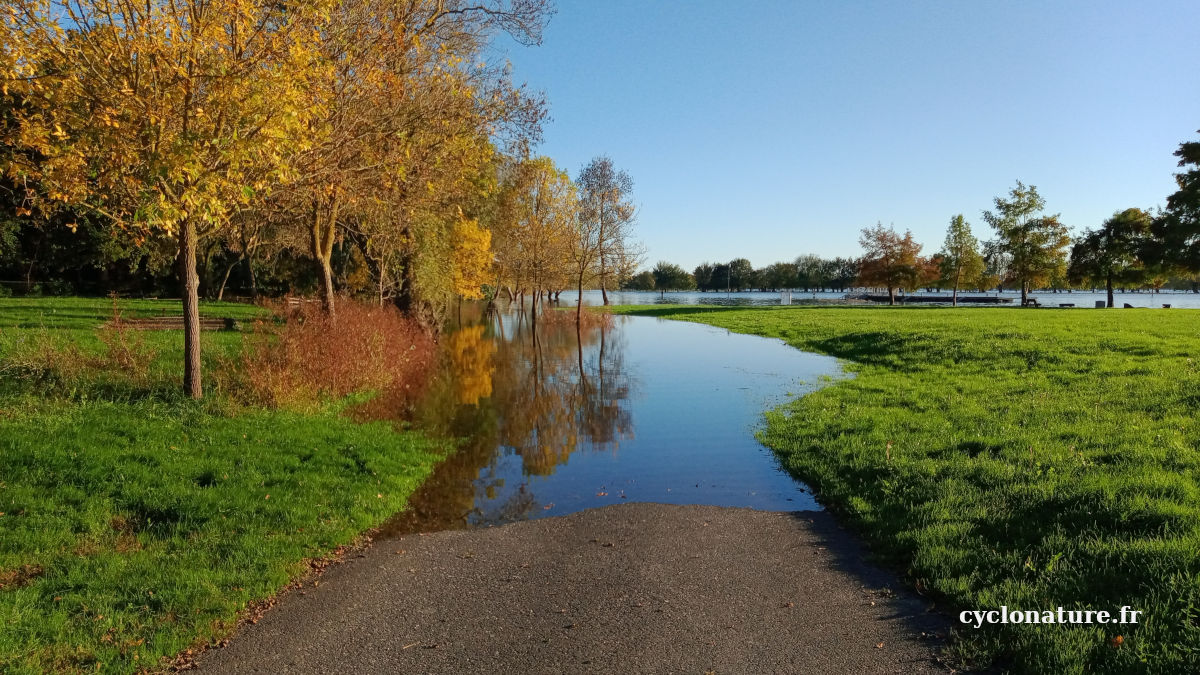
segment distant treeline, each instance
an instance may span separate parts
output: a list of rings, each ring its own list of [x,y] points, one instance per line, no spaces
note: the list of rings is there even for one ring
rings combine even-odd
[[[703,262],[690,273],[679,266],[662,260],[651,270],[638,273],[626,281],[624,288],[631,290],[673,290],[730,291],[799,289],[821,291],[845,291],[853,287],[859,272],[859,260],[850,258],[825,259],[815,255],[803,255],[790,262],[778,262],[755,270],[748,259],[740,258],[724,263]]]
[[[880,223],[862,230],[859,241],[863,252],[856,258],[822,258],[813,254],[755,269],[745,257],[724,263],[702,263],[690,273],[666,260],[627,279],[622,287],[638,290],[673,290],[730,291],[791,289],[844,291],[854,287],[886,290],[894,303],[899,291],[949,289],[956,303],[960,290],[1020,290],[1023,305],[1032,289],[1106,289],[1110,307],[1115,289],[1174,289],[1200,292],[1200,142],[1184,142],[1175,153],[1185,171],[1175,175],[1179,190],[1167,197],[1167,207],[1154,213],[1136,207],[1118,211],[1098,226],[1072,236],[1057,214],[1045,214],[1046,202],[1035,186],[1018,182],[1006,195],[993,199],[993,208],[981,214],[993,233],[992,240],[979,241],[962,213],[951,217],[941,249],[925,256],[910,230],[902,234]]]

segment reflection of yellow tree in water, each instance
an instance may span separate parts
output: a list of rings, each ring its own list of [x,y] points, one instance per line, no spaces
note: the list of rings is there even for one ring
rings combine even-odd
[[[497,378],[504,377],[504,385],[497,384],[497,396],[504,396],[507,413],[501,424],[501,443],[521,455],[525,473],[535,475],[551,475],[583,442],[597,448],[612,445],[631,434],[630,416],[625,402],[629,389],[619,349],[605,347],[610,318],[577,328],[572,317],[559,313],[547,313],[535,329],[517,329],[515,339],[500,347],[518,352],[511,358],[500,358],[500,363],[514,367],[502,374],[503,366],[497,369]],[[585,361],[582,356],[585,349],[596,354]]]
[[[447,339],[447,350],[457,404],[476,405],[480,399],[490,397],[492,393],[492,377],[493,365],[492,358],[496,351],[496,344],[491,338],[485,337],[486,326],[481,324],[462,328],[450,334]]]
[[[614,337],[609,316],[577,329],[571,314],[550,311],[538,318],[536,330],[531,329],[527,315],[506,326],[497,316],[495,326],[474,325],[444,337],[443,377],[437,379],[411,417],[419,428],[466,441],[444,462],[409,501],[409,508],[387,528],[396,533],[461,527],[472,517],[492,523],[523,519],[537,506],[535,496],[523,487],[513,493],[497,469],[501,453],[519,455],[524,475],[549,476],[579,448],[613,448],[620,440],[631,437],[632,428],[627,399],[631,390],[621,354],[623,345]]]

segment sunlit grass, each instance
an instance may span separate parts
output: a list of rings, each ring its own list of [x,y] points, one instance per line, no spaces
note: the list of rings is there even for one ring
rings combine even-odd
[[[1132,672],[1190,672],[1200,669],[1200,479],[1200,312],[1184,310],[1036,310],[977,308],[617,308],[622,311],[704,322],[740,332],[779,337],[799,348],[841,357],[854,375],[769,413],[764,438],[794,474],[814,487],[822,502],[860,530],[881,555],[948,612],[970,609],[1090,609],[1115,611],[1124,605],[1146,612],[1139,625],[1016,625],[961,629],[954,649],[962,662],[1037,673]]]
[[[148,331],[137,336],[156,356],[146,380],[133,381],[114,370],[97,374],[90,359],[68,378],[56,369],[6,368],[36,340],[100,355],[107,349],[95,330],[112,312],[108,300],[0,300],[0,636],[0,672],[90,671],[131,672],[228,633],[247,603],[268,597],[308,568],[305,560],[327,554],[397,511],[444,452],[444,446],[386,424],[357,424],[339,415],[335,405],[303,413],[241,406],[215,392],[199,404],[176,394],[180,331]],[[235,332],[205,332],[208,366],[240,350],[243,335]],[[121,301],[125,315],[178,313],[174,302]],[[203,313],[249,320],[263,313],[253,306],[209,304]]]

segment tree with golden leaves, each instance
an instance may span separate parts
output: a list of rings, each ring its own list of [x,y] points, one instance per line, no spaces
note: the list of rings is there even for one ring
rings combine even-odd
[[[503,275],[501,283],[514,287],[520,292],[529,291],[534,300],[534,312],[543,293],[564,287],[570,283],[571,273],[570,264],[572,243],[577,234],[578,199],[575,187],[567,174],[556,167],[549,157],[522,160],[514,167],[505,186],[506,205],[494,228],[498,230],[497,264]]]
[[[289,186],[287,206],[295,222],[307,232],[309,252],[320,272],[323,302],[330,313],[335,309],[331,259],[334,242],[350,226],[372,241],[376,262],[394,268],[397,304],[412,310],[421,298],[422,284],[431,277],[437,290],[450,290],[449,245],[459,210],[485,186],[494,150],[491,138],[509,132],[513,140],[535,136],[544,111],[541,100],[510,84],[505,69],[483,63],[479,53],[496,32],[505,31],[521,42],[538,43],[542,25],[551,11],[546,0],[489,0],[473,3],[451,0],[349,0],[335,3],[328,22],[316,31],[317,64],[309,92],[313,116],[305,130],[307,148],[293,159],[298,180]]]
[[[4,173],[23,190],[27,208],[48,216],[63,207],[84,208],[103,214],[120,227],[138,231],[146,237],[173,236],[177,242],[184,320],[184,390],[195,399],[202,395],[196,256],[199,239],[225,226],[231,213],[258,197],[274,183],[286,179],[287,157],[298,149],[299,130],[307,124],[304,91],[310,58],[297,36],[317,19],[311,5],[250,0],[152,0],[136,3],[114,0],[8,0],[0,10],[1,76],[10,114],[3,127]]]
[[[481,227],[477,220],[460,217],[454,228],[453,239],[453,289],[456,295],[469,299],[479,299],[483,297],[482,286],[488,281],[492,261],[491,240],[491,232]]]

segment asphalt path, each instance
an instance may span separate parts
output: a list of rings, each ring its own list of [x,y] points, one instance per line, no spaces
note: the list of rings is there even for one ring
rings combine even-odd
[[[949,625],[924,599],[902,591],[894,576],[866,563],[864,550],[824,512],[777,513],[731,508],[634,503],[486,529],[442,532],[381,541],[288,594],[253,625],[244,625],[225,647],[204,652],[195,664],[205,673],[552,673],[899,673],[948,672],[935,660]]]

